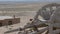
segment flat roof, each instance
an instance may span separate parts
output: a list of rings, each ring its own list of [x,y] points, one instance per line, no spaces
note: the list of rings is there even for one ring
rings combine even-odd
[[[14,18],[11,16],[0,16],[0,20],[9,19]]]

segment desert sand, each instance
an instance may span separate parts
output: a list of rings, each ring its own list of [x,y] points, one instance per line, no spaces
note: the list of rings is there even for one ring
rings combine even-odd
[[[17,3],[15,4],[0,4],[0,16],[11,16],[16,15],[14,16],[20,17],[21,21],[20,19],[21,22],[20,23],[9,26],[8,27],[7,29],[6,26],[0,27],[0,34],[4,34],[4,32],[9,31],[9,28],[16,29],[20,27],[24,27],[22,26],[27,25],[25,24],[29,22],[29,19],[34,19],[34,15],[35,16],[37,11],[42,7],[47,4],[49,3],[26,3],[28,4],[24,3]],[[8,34],[16,34],[20,31],[15,31],[17,32],[7,33]],[[11,27],[12,26],[14,27]]]

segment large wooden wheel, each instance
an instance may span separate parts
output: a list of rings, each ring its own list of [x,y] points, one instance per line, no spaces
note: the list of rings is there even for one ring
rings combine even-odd
[[[50,20],[50,18],[54,11],[56,11],[60,7],[60,4],[56,4],[56,3],[48,4],[41,8],[37,13],[34,19],[34,21],[33,24],[36,24],[39,23],[39,25],[42,25],[43,24],[42,22],[44,22]],[[49,31],[49,29],[47,29],[47,32],[45,34],[48,34]],[[43,30],[41,30],[43,32],[46,31],[46,30],[43,29]],[[39,20],[40,20],[40,23],[39,23]],[[44,28],[46,25],[44,25]],[[40,27],[43,27],[43,26],[40,26]],[[47,24],[48,26],[50,26]],[[42,24],[41,23],[42,23]]]

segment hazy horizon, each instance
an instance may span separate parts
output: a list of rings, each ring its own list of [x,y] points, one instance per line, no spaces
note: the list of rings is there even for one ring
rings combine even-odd
[[[0,2],[60,2],[60,0],[0,0]]]

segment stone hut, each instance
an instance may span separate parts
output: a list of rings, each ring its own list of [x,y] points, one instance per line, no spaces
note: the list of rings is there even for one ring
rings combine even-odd
[[[18,23],[20,23],[20,18],[16,17],[6,16],[0,16],[0,26],[10,25]]]

